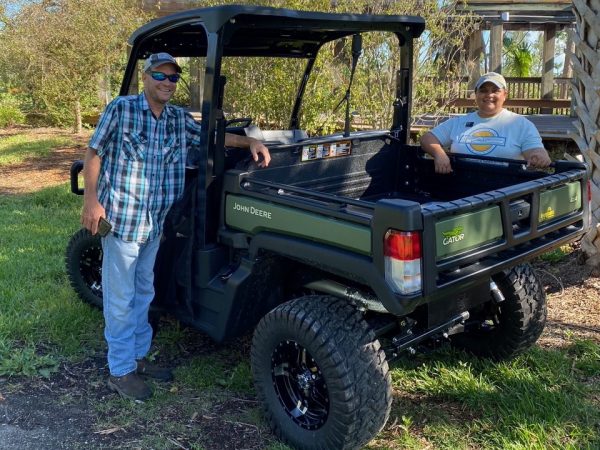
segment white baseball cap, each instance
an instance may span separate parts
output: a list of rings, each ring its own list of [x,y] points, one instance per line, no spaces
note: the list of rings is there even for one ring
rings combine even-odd
[[[502,75],[495,72],[488,72],[480,77],[475,86],[475,90],[478,90],[484,83],[488,82],[492,83],[499,88],[507,90],[507,84],[505,79]]]

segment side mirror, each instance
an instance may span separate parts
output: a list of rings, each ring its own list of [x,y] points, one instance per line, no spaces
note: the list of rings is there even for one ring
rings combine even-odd
[[[72,165],[70,169],[70,178],[71,192],[78,195],[83,195],[84,189],[79,187],[78,177],[79,173],[83,170],[84,164],[83,160],[76,160]]]

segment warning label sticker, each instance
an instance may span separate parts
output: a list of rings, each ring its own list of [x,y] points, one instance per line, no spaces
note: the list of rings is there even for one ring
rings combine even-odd
[[[306,161],[343,156],[347,156],[351,154],[351,141],[347,140],[348,141],[342,141],[330,143],[316,144],[307,145],[302,147],[302,161]]]

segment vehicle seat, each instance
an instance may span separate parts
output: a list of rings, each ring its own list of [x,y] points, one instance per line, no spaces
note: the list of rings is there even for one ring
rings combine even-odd
[[[247,136],[252,137],[261,141],[266,145],[289,144],[296,143],[308,138],[307,133],[303,130],[294,129],[292,130],[261,130],[257,125],[251,125],[244,129]]]

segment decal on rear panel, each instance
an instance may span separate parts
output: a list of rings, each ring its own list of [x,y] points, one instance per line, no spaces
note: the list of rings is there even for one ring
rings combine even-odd
[[[302,146],[302,157],[301,162],[342,156],[347,156],[351,154],[351,140],[343,141],[329,143],[313,144]]]

